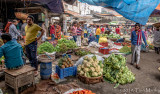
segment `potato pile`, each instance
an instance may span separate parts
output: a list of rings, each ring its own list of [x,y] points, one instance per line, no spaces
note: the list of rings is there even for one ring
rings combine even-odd
[[[74,65],[72,60],[68,57],[64,57],[60,59],[58,63],[58,66],[63,69],[64,68],[72,67]]]

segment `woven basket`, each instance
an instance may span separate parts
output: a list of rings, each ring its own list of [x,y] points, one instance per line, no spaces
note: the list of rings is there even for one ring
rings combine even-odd
[[[16,19],[17,18],[22,20],[26,20],[28,16],[28,14],[20,12],[15,12]]]
[[[77,73],[77,77],[78,77],[80,81],[84,82],[86,84],[95,84],[101,82],[103,82],[103,75],[99,77],[93,77],[89,78],[84,76],[82,76],[78,74]]]
[[[119,39],[115,38],[108,38],[112,41],[117,41]]]
[[[160,27],[160,23],[156,23],[152,25],[155,27]]]
[[[48,55],[48,56],[45,55],[40,55],[38,56],[38,61],[40,61],[40,62],[53,62],[55,60],[55,55]],[[51,59],[49,57],[51,57]],[[48,57],[48,56],[50,56]]]

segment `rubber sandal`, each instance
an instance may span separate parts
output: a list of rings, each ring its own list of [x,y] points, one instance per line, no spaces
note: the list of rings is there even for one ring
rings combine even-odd
[[[138,66],[135,67],[139,70],[140,70],[140,67]]]

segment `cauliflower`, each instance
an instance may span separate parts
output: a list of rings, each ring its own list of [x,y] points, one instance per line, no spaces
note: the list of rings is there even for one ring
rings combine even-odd
[[[84,72],[88,72],[90,70],[88,68],[84,68]]]
[[[85,55],[84,60],[88,60],[88,56],[86,56]]]
[[[80,71],[80,75],[82,75],[83,77],[84,73],[83,71],[82,71]]]
[[[103,72],[103,68],[102,67],[101,72]]]
[[[93,72],[95,72],[95,68],[94,67],[90,67],[90,71]]]
[[[84,68],[84,64],[82,64],[81,68],[83,69]]]
[[[92,72],[92,76],[95,77],[99,76],[98,75],[98,73],[94,72]]]
[[[81,67],[78,67],[77,70],[79,72],[82,70]]]
[[[90,67],[90,63],[87,63],[83,66],[86,67]]]
[[[86,60],[84,60],[83,63],[84,64],[88,63],[88,61]]]

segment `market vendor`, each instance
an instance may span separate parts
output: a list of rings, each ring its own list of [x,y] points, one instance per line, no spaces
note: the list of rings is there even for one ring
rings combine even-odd
[[[34,67],[36,69],[35,72],[35,76],[39,75],[38,74],[38,69],[37,54],[37,41],[40,40],[44,33],[44,31],[41,27],[36,24],[34,24],[34,17],[32,16],[28,16],[27,19],[27,24],[25,28],[26,37],[25,40],[25,45],[27,56],[28,57],[32,67]],[[42,34],[38,37],[37,38],[38,32],[39,30],[41,33]]]
[[[9,34],[2,34],[2,35],[1,37],[4,43],[4,45],[0,47],[0,57],[4,56],[5,60],[5,64],[7,69],[17,69],[21,68],[24,64],[22,57],[23,55],[23,51],[22,46],[18,43],[14,41],[10,41],[12,40],[12,36]]]
[[[121,38],[116,41],[118,43],[120,43],[125,42],[125,38]]]

